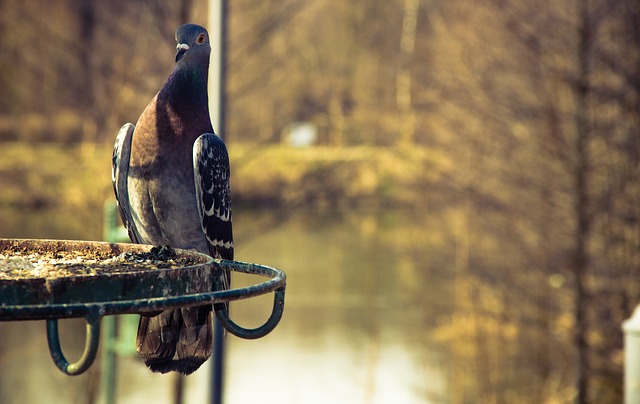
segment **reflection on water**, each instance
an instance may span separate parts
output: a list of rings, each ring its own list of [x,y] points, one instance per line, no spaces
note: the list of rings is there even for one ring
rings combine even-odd
[[[233,387],[228,392],[229,402],[251,402],[256,390],[241,387],[243,383],[255,383],[264,393],[264,402],[315,403],[337,402],[352,403],[424,403],[428,397],[441,397],[446,387],[442,367],[435,349],[428,341],[431,301],[439,286],[424,282],[419,263],[401,255],[401,248],[407,248],[407,236],[401,237],[411,220],[408,215],[392,214],[341,214],[330,212],[320,214],[300,213],[290,216],[277,226],[247,217],[239,218],[239,234],[248,235],[238,241],[238,258],[245,260],[266,263],[286,270],[288,275],[287,299],[283,321],[270,337],[260,342],[231,339],[230,344],[232,358],[229,363],[229,379]],[[236,311],[240,321],[256,310],[240,311],[242,302]]]
[[[449,259],[440,239],[429,237],[441,225],[436,218],[421,217],[408,212],[363,213],[313,212],[280,212],[275,216],[267,211],[255,213],[238,211],[234,215],[237,260],[261,263],[283,269],[288,275],[285,314],[276,330],[263,339],[248,342],[229,335],[225,400],[230,403],[417,403],[449,401],[449,371],[445,351],[430,339],[435,324],[451,310],[451,277],[447,270]],[[0,365],[3,370],[0,379],[0,403],[42,402],[89,402],[97,393],[99,367],[95,365],[88,374],[73,378],[64,376],[56,369],[48,356],[43,322],[0,323]],[[120,359],[118,378],[118,403],[171,402],[171,376],[150,374],[136,357]],[[8,212],[4,212],[0,237],[77,238],[96,239],[95,225],[84,235],[76,231],[82,228],[82,219],[73,216],[51,221],[44,228],[12,211],[10,220],[3,220]],[[270,313],[271,295],[232,304],[232,316],[243,326],[258,326]],[[207,396],[208,368],[187,378],[185,402],[203,402]],[[68,329],[63,336],[63,346],[74,359],[83,345],[82,321],[64,321],[60,327]],[[251,283],[256,279],[246,276],[234,278],[234,285]]]

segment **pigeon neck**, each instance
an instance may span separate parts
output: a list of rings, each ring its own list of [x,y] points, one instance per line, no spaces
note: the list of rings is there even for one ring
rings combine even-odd
[[[179,62],[160,92],[159,97],[161,100],[170,104],[178,111],[185,109],[189,111],[201,111],[208,117],[208,94],[207,90],[208,80],[208,71],[206,67],[200,66],[192,66]]]

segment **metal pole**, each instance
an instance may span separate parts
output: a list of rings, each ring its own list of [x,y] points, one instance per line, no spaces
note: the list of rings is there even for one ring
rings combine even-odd
[[[640,305],[637,305],[630,319],[624,322],[622,328],[624,332],[624,345],[625,357],[624,380],[624,403],[631,404],[640,403]]]
[[[209,7],[209,25],[210,39],[212,51],[210,59],[209,80],[208,90],[211,122],[217,135],[226,141],[226,97],[225,93],[226,87],[226,58],[227,24],[226,20],[227,8],[227,0],[210,0]]]
[[[103,320],[103,342],[100,381],[100,388],[102,400],[105,404],[115,404],[116,388],[117,356],[114,347],[116,341],[117,325],[116,316],[106,316]],[[105,201],[103,211],[103,238],[107,241],[114,242],[118,242],[118,228],[116,224],[116,206],[114,200],[110,199]]]
[[[103,329],[103,341],[101,363],[100,383],[101,387],[101,394],[104,404],[115,404],[116,386],[117,360],[117,356],[114,348],[114,344],[116,340],[117,316],[104,316],[102,327]]]
[[[226,45],[227,31],[226,20],[227,4],[226,0],[209,0],[209,29],[212,49],[210,63],[209,86],[209,99],[211,120],[215,131],[222,139],[226,141],[225,103]],[[218,319],[214,315],[214,346],[211,364],[211,379],[210,404],[221,404],[224,381],[224,331]]]

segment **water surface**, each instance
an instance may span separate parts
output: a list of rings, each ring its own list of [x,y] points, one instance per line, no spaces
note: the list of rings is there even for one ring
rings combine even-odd
[[[452,277],[446,265],[452,260],[441,239],[428,234],[445,231],[439,218],[413,212],[264,211],[235,211],[236,259],[270,265],[286,271],[288,278],[284,317],[276,330],[264,338],[248,342],[229,335],[227,339],[226,383],[224,397],[228,403],[410,403],[450,402],[448,349],[431,338],[435,326],[446,319],[452,308]],[[0,367],[0,402],[19,403],[41,401],[83,403],[99,398],[99,365],[94,366],[88,374],[73,378],[65,376],[55,368],[47,352],[44,322],[0,322]],[[97,239],[99,225],[94,224],[83,232],[83,217],[52,215],[52,211],[38,214],[4,211],[0,233],[2,237],[67,238]],[[136,356],[120,358],[117,395],[119,403],[171,402],[172,376],[150,374]],[[247,327],[260,325],[269,315],[272,296],[266,296],[232,304],[232,318]],[[67,320],[61,323],[63,346],[71,359],[78,356],[83,344],[83,320]],[[208,392],[208,371],[207,367],[186,379],[185,402],[205,402]],[[248,284],[260,279],[245,276],[234,278],[234,285]]]

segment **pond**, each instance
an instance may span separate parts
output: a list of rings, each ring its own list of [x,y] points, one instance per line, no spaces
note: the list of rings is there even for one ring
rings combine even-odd
[[[493,351],[480,349],[482,336],[474,334],[472,343],[459,338],[443,338],[452,328],[461,281],[455,274],[456,254],[450,222],[442,212],[428,214],[420,211],[375,210],[374,211],[245,210],[234,211],[234,232],[236,243],[236,259],[268,265],[284,270],[288,277],[285,310],[281,323],[271,334],[259,340],[247,341],[228,335],[227,340],[225,403],[408,403],[473,402],[479,398],[477,385],[483,382],[481,375],[486,374],[488,380],[511,380],[510,390],[518,392],[515,397],[525,397],[539,387],[533,382],[521,390],[516,376],[498,377],[499,369],[483,369],[477,365]],[[99,402],[99,363],[83,376],[67,377],[55,368],[48,354],[44,322],[0,322],[0,403],[45,402]],[[60,238],[99,239],[101,217],[88,224],[84,215],[2,211],[0,237]],[[149,373],[136,355],[119,358],[117,403],[172,402],[173,376]],[[232,316],[240,325],[250,327],[260,325],[268,316],[272,299],[270,295],[231,304]],[[84,343],[82,320],[65,320],[60,323],[63,347],[72,360],[78,356]],[[204,402],[208,396],[209,366],[204,367],[185,381],[185,402]],[[234,277],[234,285],[250,284],[257,279]]]

